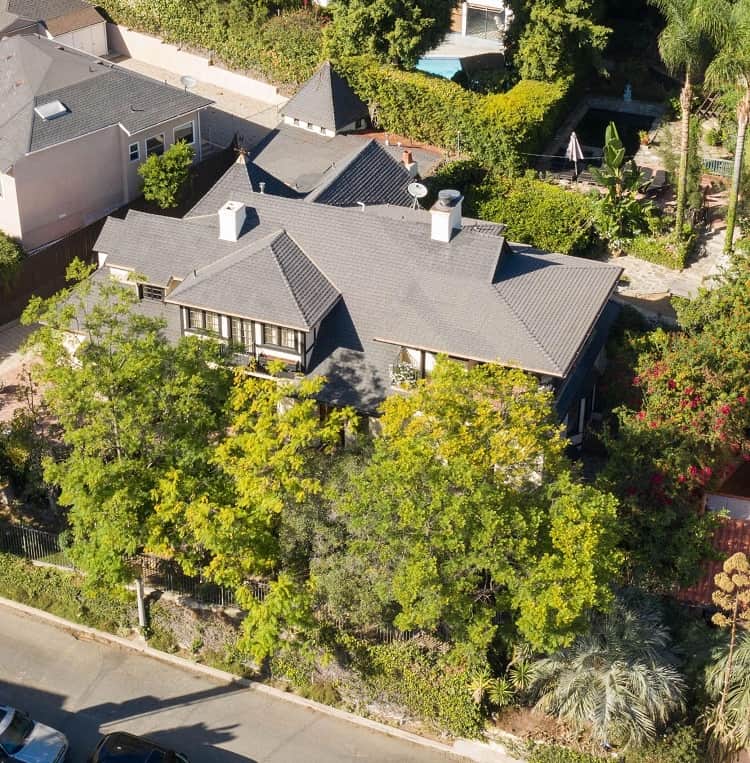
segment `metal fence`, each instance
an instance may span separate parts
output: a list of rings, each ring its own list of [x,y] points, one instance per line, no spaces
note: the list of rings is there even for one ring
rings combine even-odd
[[[725,177],[731,177],[733,174],[733,163],[731,160],[719,159],[711,159],[703,158],[703,169],[710,174]]]
[[[201,577],[186,575],[175,561],[140,553],[132,559],[135,570],[147,587],[184,596],[202,604],[226,607],[237,607],[236,597],[232,590],[207,581]],[[40,562],[72,570],[76,569],[58,534],[40,530],[26,525],[0,522],[0,551],[22,557],[31,561]],[[393,627],[380,625],[366,630],[355,628],[342,620],[332,619],[319,612],[318,616],[340,629],[372,642],[381,643],[405,642],[426,635],[421,631],[401,631]],[[250,580],[246,584],[257,601],[264,601],[269,589],[269,582],[264,580]]]

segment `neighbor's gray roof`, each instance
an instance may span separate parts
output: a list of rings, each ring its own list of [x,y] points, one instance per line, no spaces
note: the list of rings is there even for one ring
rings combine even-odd
[[[106,21],[93,6],[83,0],[0,0],[0,33],[9,33],[28,26],[33,23],[43,21],[52,35],[58,35],[94,24]]]
[[[50,34],[56,37],[63,34],[99,24],[107,23],[105,19],[94,6],[86,5],[86,6],[61,16],[54,18],[50,18],[45,21],[45,25]]]
[[[354,206],[361,202],[367,205],[378,204],[388,204],[402,206],[409,206],[413,202],[406,189],[412,179],[404,164],[394,158],[376,141],[372,139],[357,148],[349,158],[330,169],[316,189],[306,196],[306,200],[336,206]]]
[[[55,18],[93,6],[84,0],[0,0],[0,10],[4,10],[22,17],[39,21]]]
[[[182,90],[120,68],[95,57],[32,34],[0,40],[0,60],[4,61],[0,73],[0,170],[5,170],[22,156],[118,123],[132,134],[172,118],[186,114],[209,105],[210,101]],[[70,112],[47,122],[35,113],[34,107],[56,99],[60,100]]]
[[[228,314],[308,331],[324,317],[339,298],[339,293],[315,266],[285,230],[279,230],[193,272],[170,293],[168,301],[204,309],[216,309],[218,304]]]
[[[354,92],[344,78],[333,69],[329,61],[325,61],[318,69],[281,110],[283,115],[336,131],[358,120],[369,117],[368,108]]]
[[[430,240],[430,213],[422,211],[396,219],[372,209],[366,214],[355,208],[340,208],[248,192],[246,166],[237,162],[183,221],[131,212],[125,220],[108,219],[95,248],[109,255],[107,262],[143,272],[151,283],[166,284],[172,274],[182,277],[283,229],[343,297],[323,321],[309,371],[329,377],[325,396],[333,402],[373,409],[389,393],[388,365],[394,362],[402,345],[503,364],[557,377],[567,376],[606,303],[622,269],[598,262],[507,246],[494,228],[487,232],[463,229],[448,244]],[[217,210],[231,199],[248,204],[246,220],[238,243],[219,241]],[[223,309],[219,293],[214,309]],[[227,278],[225,289],[235,289]]]

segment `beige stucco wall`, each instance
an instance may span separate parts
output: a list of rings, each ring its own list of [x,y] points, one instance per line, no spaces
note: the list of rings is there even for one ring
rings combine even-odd
[[[0,173],[0,230],[11,236],[20,238],[21,234],[21,229],[16,196],[16,189],[14,177]]]
[[[143,185],[136,170],[145,158],[145,142],[147,138],[164,132],[166,149],[174,143],[174,128],[192,121],[194,126],[196,161],[200,160],[200,126],[197,112],[193,111],[130,137],[119,124],[82,137],[26,156],[17,161],[13,168],[15,192],[0,204],[0,227],[21,237],[25,248],[34,249],[91,223],[137,197]],[[136,162],[129,162],[129,144],[139,142],[141,158]]]
[[[120,127],[113,126],[87,136],[21,157],[14,165],[14,172],[23,243],[27,249],[32,249],[87,225],[123,204],[123,190],[121,162],[118,158],[121,150]]]

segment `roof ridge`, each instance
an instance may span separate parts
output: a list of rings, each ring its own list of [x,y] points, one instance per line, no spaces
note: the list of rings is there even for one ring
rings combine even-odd
[[[362,145],[357,147],[347,156],[337,164],[335,162],[324,174],[319,185],[310,191],[304,198],[305,201],[314,202],[321,195],[330,188],[333,183],[340,178],[343,173],[373,144],[377,143],[374,138],[369,138]],[[331,169],[337,170],[326,178]]]
[[[327,279],[307,255],[300,245],[289,235],[285,228],[282,228],[274,237],[269,246],[272,252],[277,266],[282,276],[284,282],[295,304],[305,326],[309,326],[308,319],[303,310],[297,295],[291,285],[290,279],[287,274],[286,270],[280,259],[279,255],[273,246],[279,239],[284,238],[288,239],[296,248],[315,268],[323,277]]]
[[[536,334],[531,328],[527,322],[510,302],[502,293],[496,285],[493,284],[489,287],[496,293],[516,319],[526,330],[533,341],[556,369],[560,375],[564,375],[559,363],[558,363],[550,353]]]

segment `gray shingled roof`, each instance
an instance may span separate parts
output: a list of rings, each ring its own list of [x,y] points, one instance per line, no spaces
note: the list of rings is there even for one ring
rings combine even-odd
[[[245,164],[236,163],[183,221],[131,212],[124,221],[109,219],[95,248],[109,254],[107,263],[142,271],[150,282],[166,285],[171,274],[183,276],[283,229],[342,297],[323,322],[308,372],[327,375],[326,399],[373,409],[389,393],[388,365],[394,362],[402,345],[514,366],[564,379],[571,371],[622,270],[596,261],[539,252],[519,246],[509,247],[496,230],[476,232],[469,225],[446,244],[430,239],[430,212],[405,210],[400,218],[379,213],[388,208],[341,208],[249,192]],[[247,219],[238,243],[219,241],[217,212],[229,199],[247,203]],[[222,310],[222,293],[216,293],[215,309]],[[239,288],[226,278],[225,292]]]
[[[218,304],[227,313],[237,316],[276,324],[305,331],[312,329],[330,310],[340,295],[327,279],[315,266],[285,230],[280,230],[252,243],[190,274],[169,296],[169,302],[205,309],[216,309]]]
[[[331,168],[316,189],[306,196],[307,201],[339,206],[354,206],[361,202],[367,205],[378,204],[408,206],[413,202],[406,189],[412,179],[404,165],[393,157],[376,141],[372,139],[358,147],[348,159]]]
[[[354,92],[344,78],[333,69],[330,62],[326,61],[320,67],[281,110],[283,115],[336,131],[360,119],[366,119],[369,115],[368,108]]]
[[[106,23],[105,18],[101,15],[97,9],[90,5],[86,5],[79,9],[58,17],[45,20],[45,25],[49,33],[54,37],[92,26]]]
[[[0,58],[3,62],[0,72],[0,170],[5,170],[23,155],[76,138],[111,125],[121,124],[131,134],[209,105],[209,100],[115,66],[95,57],[34,35],[0,39]],[[36,114],[34,107],[58,99],[67,107],[69,113],[47,122]]]
[[[84,0],[0,0],[0,10],[4,10],[22,17],[38,21],[56,18],[92,6],[92,5]]]

